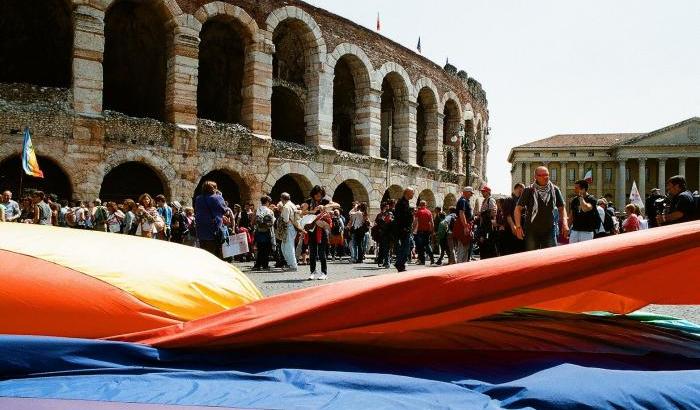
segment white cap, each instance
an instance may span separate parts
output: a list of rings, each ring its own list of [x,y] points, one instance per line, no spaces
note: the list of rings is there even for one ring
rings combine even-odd
[[[463,192],[469,192],[473,193],[475,192],[474,190],[471,186],[467,186],[463,188]]]

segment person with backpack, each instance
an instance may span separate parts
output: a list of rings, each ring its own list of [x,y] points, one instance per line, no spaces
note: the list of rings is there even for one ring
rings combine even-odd
[[[436,265],[442,265],[444,256],[446,253],[448,260],[448,264],[454,264],[456,260],[454,246],[453,236],[452,236],[455,223],[458,217],[456,207],[450,207],[447,215],[439,224],[437,235],[441,250],[440,254],[436,262]]]
[[[341,260],[343,254],[343,250],[345,243],[345,239],[343,234],[345,229],[345,226],[341,217],[340,210],[336,209],[333,214],[332,218],[332,226],[330,235],[329,240],[330,252],[331,260]]]
[[[273,227],[275,220],[273,211],[268,206],[272,199],[266,195],[260,198],[261,206],[257,209],[254,220],[255,230],[254,238],[257,251],[256,260],[252,270],[269,270],[269,261],[273,243]]]
[[[106,207],[102,205],[102,201],[99,199],[95,199],[91,204],[92,225],[92,229],[98,231],[103,232],[107,232],[107,227],[108,211]]]
[[[597,202],[596,210],[598,214],[598,217],[601,222],[598,229],[594,234],[594,239],[605,237],[614,234],[614,222],[612,213],[608,211],[607,206],[607,200],[604,198],[600,198]]]

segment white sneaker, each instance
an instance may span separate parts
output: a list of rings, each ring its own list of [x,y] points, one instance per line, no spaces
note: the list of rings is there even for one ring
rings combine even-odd
[[[313,272],[309,275],[308,280],[315,280],[316,278],[315,272]]]
[[[320,280],[325,280],[327,279],[327,275],[323,273],[322,273],[318,275],[317,279]]]

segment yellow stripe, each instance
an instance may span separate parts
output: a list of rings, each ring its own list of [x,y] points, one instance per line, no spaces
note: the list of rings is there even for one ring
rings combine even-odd
[[[262,295],[253,283],[235,267],[200,249],[153,239],[141,238],[125,235],[96,232],[74,229],[12,223],[0,223],[0,249],[36,257],[67,267],[108,283],[125,291],[144,302],[182,320],[192,320],[261,299]]]

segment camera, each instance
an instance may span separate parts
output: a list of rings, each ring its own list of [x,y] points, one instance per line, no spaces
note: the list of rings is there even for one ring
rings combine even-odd
[[[669,213],[670,203],[667,197],[663,197],[656,199],[654,202],[654,206],[656,213],[656,215],[665,215]]]

